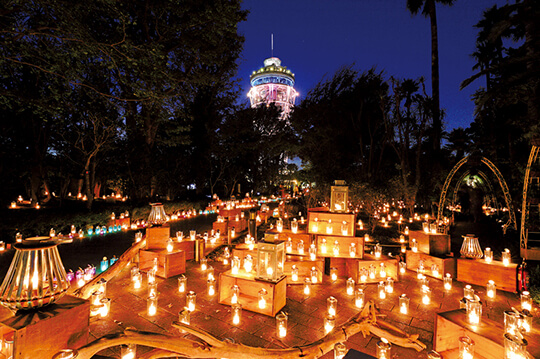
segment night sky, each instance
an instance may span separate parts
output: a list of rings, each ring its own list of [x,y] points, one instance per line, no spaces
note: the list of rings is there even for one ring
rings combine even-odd
[[[244,0],[243,8],[250,11],[247,21],[240,24],[239,30],[245,37],[244,49],[240,60],[239,75],[245,96],[249,90],[249,77],[251,72],[263,66],[263,60],[271,56],[271,34],[274,34],[274,56],[282,59],[282,64],[290,69],[296,76],[296,89],[300,94],[300,101],[324,76],[331,77],[340,67],[354,63],[356,69],[363,71],[375,67],[379,70],[384,70],[387,78],[391,75],[400,78],[417,78],[423,75],[426,79],[427,91],[431,96],[431,43],[429,19],[420,14],[413,16],[406,8],[406,0],[276,0],[272,1],[254,0]],[[457,127],[468,127],[473,119],[474,105],[470,95],[479,87],[485,84],[483,80],[478,80],[464,90],[459,90],[460,82],[472,75],[474,62],[470,55],[474,52],[477,30],[473,26],[481,19],[483,11],[496,4],[502,7],[508,0],[457,0],[452,7],[437,5],[441,108],[446,111],[445,124],[447,131]]]

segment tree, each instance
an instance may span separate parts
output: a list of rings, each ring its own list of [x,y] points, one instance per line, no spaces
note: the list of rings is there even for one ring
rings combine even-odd
[[[434,130],[433,137],[433,149],[437,154],[440,150],[441,146],[442,128],[443,128],[440,110],[439,79],[439,66],[438,43],[438,35],[436,11],[436,3],[452,6],[455,0],[407,0],[407,7],[410,12],[415,15],[420,11],[421,11],[423,15],[430,18],[431,34],[431,54],[432,64],[431,69],[432,91],[433,106],[432,110],[433,116],[433,126]]]

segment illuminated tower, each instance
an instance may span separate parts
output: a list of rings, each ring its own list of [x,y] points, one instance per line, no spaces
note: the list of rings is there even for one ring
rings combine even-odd
[[[295,78],[293,73],[288,69],[281,65],[281,59],[274,57],[264,59],[264,66],[258,70],[253,72],[250,78],[251,88],[248,94],[251,103],[251,107],[256,107],[262,104],[268,105],[272,102],[282,110],[282,118],[287,118],[295,102],[298,93],[294,88]]]

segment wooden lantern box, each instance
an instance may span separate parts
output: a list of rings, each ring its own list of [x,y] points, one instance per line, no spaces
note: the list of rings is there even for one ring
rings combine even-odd
[[[247,228],[247,219],[239,219],[238,221],[234,220],[234,218],[229,219],[228,228],[235,228],[235,232],[237,233],[245,231]]]
[[[309,256],[309,249],[311,242],[312,235],[305,233],[298,233],[294,234],[290,231],[285,231],[281,232],[278,232],[278,241],[282,241],[285,242],[285,246],[286,254],[288,255]],[[302,254],[298,252],[297,248],[299,241],[303,241],[304,247],[304,253]],[[291,238],[292,247],[291,251],[287,251],[287,244],[288,238]]]
[[[348,236],[353,236],[355,233],[355,213],[342,213],[322,212],[308,211],[308,224],[307,229],[308,233],[313,234],[341,236],[343,235]],[[347,234],[342,234],[342,226],[343,222],[347,222]],[[318,228],[316,232],[313,227],[316,221],[318,225]],[[326,229],[331,228],[331,233]]]
[[[89,336],[89,324],[90,302],[73,296],[65,295],[55,303],[37,310],[21,311],[14,315],[6,308],[0,308],[0,339],[13,335],[13,359],[23,359],[52,358],[55,353],[62,349],[75,349],[87,344]]]
[[[218,210],[218,214],[221,216],[231,219],[234,219],[236,216],[237,214],[239,217],[243,209],[237,208],[226,209],[226,206],[225,208],[221,208]]]
[[[458,281],[464,282],[485,287],[489,280],[493,280],[495,283],[498,289],[510,292],[516,292],[516,276],[517,264],[511,262],[508,266],[504,266],[501,261],[493,261],[489,264],[482,259],[477,259],[479,260],[459,258],[457,261],[457,277]]]
[[[440,257],[429,255],[425,253],[417,252],[416,253],[410,250],[408,250],[406,254],[406,259],[407,269],[414,271],[417,271],[419,263],[422,260],[424,263],[425,275],[442,280],[443,276],[445,276],[449,272],[452,278],[456,278],[457,271],[456,270],[456,259],[452,257]],[[438,265],[438,273],[435,275],[432,271],[432,265]]]
[[[337,236],[317,235],[317,256],[324,257],[346,258],[350,258],[361,259],[364,257],[364,237],[341,236]],[[355,243],[356,249],[356,255],[353,257],[350,256],[349,247],[351,243]],[[338,255],[334,255],[333,249],[336,240],[338,241],[340,249]],[[322,238],[326,239],[326,253],[323,253],[322,246]]]
[[[181,243],[173,239],[174,240],[173,249],[174,252],[179,251],[184,251],[185,255],[185,260],[191,260],[195,258],[195,247],[196,241],[184,238]]]
[[[377,283],[384,280],[388,277],[392,277],[396,282],[399,281],[398,270],[398,260],[384,255],[383,254],[379,260],[374,256],[366,253],[363,260],[351,259],[346,262],[348,276],[354,279],[358,283]],[[371,278],[368,276],[366,280],[362,281],[359,275],[364,267],[368,272],[371,265],[375,266],[375,278]],[[384,264],[386,276],[381,278],[380,274],[381,264]]]
[[[325,258],[327,264],[325,267],[326,274],[330,275],[329,274],[329,269],[333,267],[337,269],[337,273],[338,277],[343,278],[347,278],[349,275],[348,270],[349,264],[347,263],[351,262],[351,264],[358,260],[352,259],[332,257],[327,257],[329,258]]]
[[[321,284],[323,279],[324,267],[324,259],[320,258],[313,261],[306,258],[302,257],[287,255],[285,260],[284,267],[284,273],[287,277],[287,284],[303,284],[306,277],[311,277],[311,271],[312,267],[315,267],[317,271],[317,284]],[[292,280],[292,266],[295,265],[298,269],[298,279],[296,282]]]
[[[249,254],[253,259],[255,262],[257,258],[257,245],[255,244],[253,250],[249,250],[249,248],[247,244],[243,243],[242,244],[236,245],[236,246],[232,251],[232,257],[238,257],[242,262],[245,257],[245,256]]]
[[[411,244],[412,239],[416,239],[418,246],[418,251],[424,253],[436,256],[444,256],[450,253],[451,251],[450,235],[446,234],[438,234],[427,233],[423,231],[410,231],[409,238],[409,245]]]
[[[229,232],[227,232],[228,228],[228,220],[225,219],[224,221],[217,221],[213,222],[213,230],[217,232],[219,229],[219,231],[221,235],[225,235]]]
[[[219,284],[219,304],[231,305],[232,288],[235,284],[239,287],[240,293],[237,303],[241,304],[243,309],[265,315],[274,317],[286,304],[286,278],[284,277],[276,283],[258,280],[256,280],[254,274],[248,274],[244,272],[234,275],[229,271],[220,273]],[[258,301],[258,292],[263,288],[267,290],[266,299],[266,307],[263,309],[259,308]]]
[[[148,227],[146,230],[146,249],[166,249],[167,245],[167,241],[169,240],[170,236],[170,225],[164,225],[162,226]]]
[[[181,250],[169,253],[167,250],[141,250],[139,253],[139,267],[141,271],[145,272],[151,269],[154,262],[154,258],[158,258],[158,267],[156,275],[163,278],[167,278],[185,273],[185,252]]]
[[[458,337],[469,336],[475,343],[475,353],[474,358],[497,359],[504,358],[504,323],[494,321],[490,319],[485,315],[481,317],[479,325],[473,326],[467,321],[465,309],[459,309],[436,314],[433,349],[442,354],[444,358],[458,358],[458,356],[452,356],[459,344]],[[540,358],[540,335],[533,328],[533,333],[524,335],[528,342],[527,349],[532,358]]]

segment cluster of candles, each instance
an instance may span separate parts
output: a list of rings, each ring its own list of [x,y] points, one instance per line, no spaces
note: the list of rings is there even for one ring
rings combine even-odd
[[[111,299],[105,297],[106,291],[107,281],[103,278],[98,281],[96,290],[92,293],[91,298],[91,302],[90,317],[99,317],[103,318],[107,317],[110,310]]]

